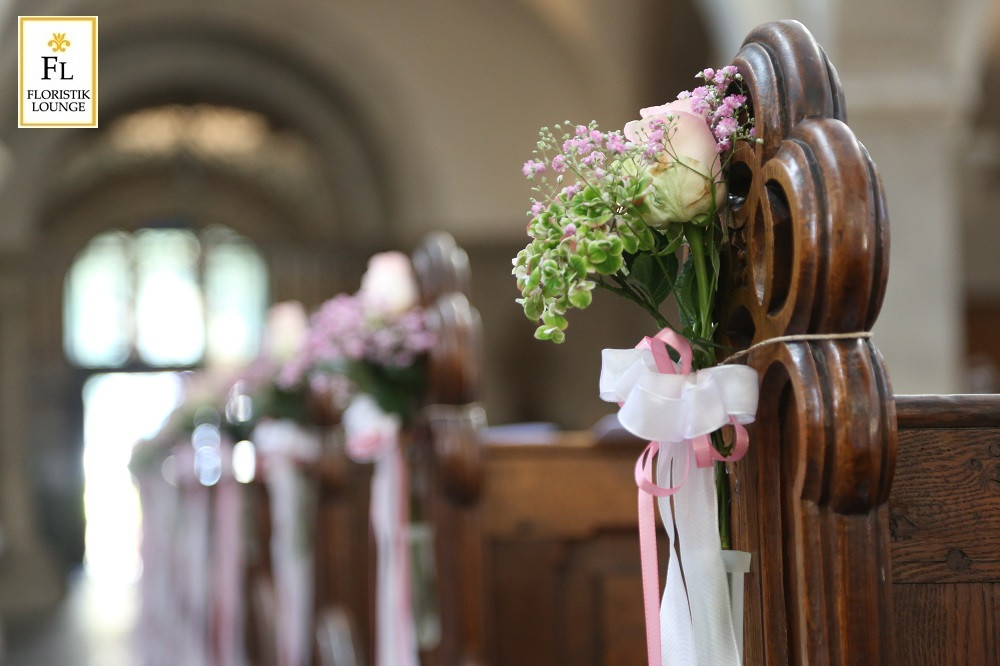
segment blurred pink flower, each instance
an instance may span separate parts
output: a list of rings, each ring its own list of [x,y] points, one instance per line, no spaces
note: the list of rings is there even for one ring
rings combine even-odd
[[[356,462],[361,463],[373,462],[392,450],[398,440],[401,424],[399,415],[388,413],[382,410],[374,399],[367,394],[357,394],[343,414],[342,421],[345,433],[346,451],[349,457]]]
[[[372,256],[369,260],[367,271],[363,276],[358,294],[367,310],[391,317],[405,312],[418,304],[418,291],[410,260],[407,255],[400,252],[383,252]]]

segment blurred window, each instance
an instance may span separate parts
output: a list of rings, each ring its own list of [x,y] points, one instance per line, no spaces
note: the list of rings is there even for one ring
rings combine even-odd
[[[206,363],[212,365],[240,365],[255,357],[267,305],[267,269],[259,252],[249,240],[226,227],[212,226],[199,233],[183,228],[145,228],[132,233],[109,231],[96,236],[77,257],[67,275],[64,293],[64,348],[71,362],[86,368],[119,368],[133,363],[148,367],[186,367]]]

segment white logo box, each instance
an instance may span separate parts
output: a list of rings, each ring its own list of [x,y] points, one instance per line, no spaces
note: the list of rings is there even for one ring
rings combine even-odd
[[[98,127],[98,100],[97,96],[98,72],[98,18],[94,16],[19,16],[19,77],[18,127]]]

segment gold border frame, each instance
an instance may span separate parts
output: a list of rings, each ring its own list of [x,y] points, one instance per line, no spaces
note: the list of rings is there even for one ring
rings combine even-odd
[[[18,128],[98,128],[98,16],[18,16]],[[91,121],[87,123],[44,123],[38,122],[24,123],[24,66],[23,49],[24,27],[25,21],[35,21],[85,21],[91,23],[92,41],[92,102]]]

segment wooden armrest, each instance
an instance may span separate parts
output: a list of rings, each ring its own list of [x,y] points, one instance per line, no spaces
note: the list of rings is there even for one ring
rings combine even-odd
[[[1000,394],[954,394],[952,395],[896,395],[895,400],[897,421],[899,429],[930,428],[977,428],[1000,427]]]

